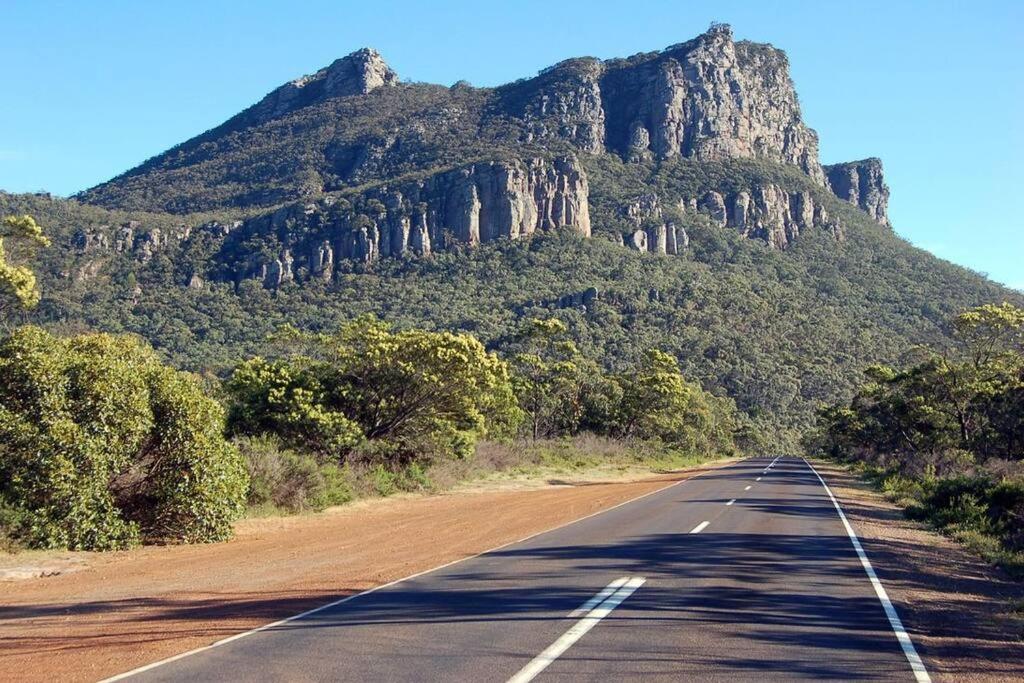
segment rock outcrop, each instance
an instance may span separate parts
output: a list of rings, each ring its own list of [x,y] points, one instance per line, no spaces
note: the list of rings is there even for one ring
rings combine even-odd
[[[623,237],[623,243],[634,250],[655,253],[675,255],[684,252],[689,245],[689,238],[684,228],[669,220],[665,220],[659,196],[653,193],[645,193],[624,206],[622,212],[625,218],[638,228]]]
[[[287,206],[246,223],[234,236],[237,243],[258,235],[274,235],[286,248],[272,261],[255,261],[245,254],[234,268],[237,277],[257,277],[268,287],[276,287],[304,273],[306,277],[331,278],[339,260],[349,260],[367,263],[386,256],[423,255],[460,245],[471,246],[503,238],[512,239],[528,236],[537,231],[571,229],[584,236],[591,236],[587,176],[575,158],[566,157],[549,160],[537,157],[523,161],[482,162],[412,181],[378,186],[356,196],[338,200],[330,197],[319,203]]]
[[[521,87],[522,94],[513,87],[512,96],[525,96],[526,100],[520,109],[512,104],[525,124],[527,132],[526,142],[542,142],[553,139],[565,139],[584,152],[599,153],[605,151],[605,115],[602,102],[600,79],[604,69],[601,61],[593,58],[581,58],[566,61],[543,71],[535,81],[529,81]]]
[[[272,91],[256,104],[225,123],[223,127],[232,128],[257,124],[286,114],[313,103],[332,98],[367,94],[380,87],[396,85],[399,81],[398,75],[386,63],[378,52],[371,48],[363,48],[337,60],[313,74],[300,77],[281,86]]]
[[[880,224],[887,227],[891,227],[887,212],[890,191],[884,180],[882,161],[877,158],[869,158],[864,160],[831,165],[824,167],[830,188],[836,196],[856,206],[864,211]]]
[[[184,225],[178,225],[169,230],[163,230],[158,227],[144,228],[140,222],[132,220],[121,224],[116,228],[106,225],[84,228],[75,233],[71,243],[78,251],[86,254],[99,251],[110,251],[133,255],[144,263],[148,262],[156,252],[168,245],[172,238],[177,242],[187,239],[191,233],[191,227]]]
[[[657,53],[604,62],[590,58],[570,60],[542,72],[537,78],[505,88],[504,96],[507,107],[527,124],[527,141],[561,138],[588,152],[614,151],[629,160],[687,158],[714,160],[733,158],[758,158],[798,166],[818,184],[826,184],[818,158],[818,135],[804,124],[784,53],[770,46],[733,40],[730,27],[718,24],[700,37]]]
[[[750,191],[742,191],[726,195],[713,191],[708,192],[696,201],[697,210],[722,227],[734,228],[745,236],[763,240],[773,249],[785,249],[804,232],[812,228],[818,228],[826,230],[838,239],[842,238],[842,226],[829,215],[824,206],[807,191],[789,192],[773,183],[753,187]]]

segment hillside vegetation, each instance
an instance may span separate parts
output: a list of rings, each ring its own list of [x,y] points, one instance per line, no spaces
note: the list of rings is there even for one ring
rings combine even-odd
[[[982,306],[962,313],[953,319],[954,343],[944,348],[918,347],[900,367],[873,365],[865,371],[865,380],[851,400],[821,410],[817,430],[808,440],[810,447],[829,456],[861,465],[893,499],[904,505],[912,516],[925,520],[972,545],[1016,573],[1024,577],[1024,309],[1006,304]]]
[[[804,122],[782,50],[733,38],[730,28],[715,23],[705,34],[665,49],[616,60],[572,59],[500,88],[403,83],[376,52],[365,48],[277,89],[229,120],[72,199],[0,193],[0,215],[11,215],[0,234],[0,395],[11,397],[0,408],[0,522],[15,543],[100,548],[139,542],[222,539],[241,508],[318,509],[361,494],[428,487],[432,476],[539,461],[589,462],[581,442],[607,459],[680,462],[732,453],[798,450],[824,405],[901,409],[910,394],[927,405],[939,364],[915,365],[915,349],[951,350],[963,337],[963,311],[1015,311],[1024,296],[913,247],[892,232],[880,159],[820,165],[817,136]],[[989,505],[990,531],[1007,552],[1017,552],[1014,522],[991,507],[1002,477],[990,463],[1020,461],[1019,436],[1003,443],[998,457],[983,449],[1010,433],[990,420],[982,431],[929,446],[936,459],[970,463],[967,506]],[[841,409],[815,444],[837,457],[870,457],[873,466],[908,477],[926,476],[918,452],[895,440],[896,417],[864,429]],[[865,367],[905,368],[885,371],[863,387]],[[168,484],[167,462],[188,476]],[[938,492],[921,484],[920,501]]]
[[[985,302],[1022,299],[982,277],[916,249],[849,209],[851,227],[841,244],[823,234],[809,233],[783,253],[695,218],[689,224],[691,251],[686,257],[636,253],[601,237],[586,239],[557,233],[434,255],[429,259],[386,259],[367,267],[354,264],[332,282],[291,283],[274,292],[255,282],[211,283],[198,290],[184,286],[191,272],[209,261],[214,244],[165,249],[143,265],[132,254],[80,254],[70,243],[84,225],[127,220],[127,216],[170,225],[174,219],[135,214],[108,215],[103,210],[67,201],[0,195],[4,211],[33,211],[43,225],[54,226],[54,247],[44,253],[38,268],[44,298],[34,313],[23,318],[60,330],[96,330],[139,333],[176,366],[223,377],[240,357],[267,353],[269,336],[283,323],[308,331],[327,331],[368,312],[402,327],[473,332],[489,350],[506,350],[525,319],[553,316],[566,323],[573,341],[602,367],[613,372],[638,362],[649,349],[661,349],[676,357],[684,373],[713,393],[730,397],[761,426],[767,442],[793,444],[798,429],[811,425],[816,404],[833,401],[853,390],[862,368],[874,362],[894,363],[913,345],[945,343],[949,316]],[[577,306],[563,299],[593,287],[600,293],[595,301]],[[97,275],[78,279],[76,271],[100,265]],[[600,197],[595,200],[596,224],[604,225]]]

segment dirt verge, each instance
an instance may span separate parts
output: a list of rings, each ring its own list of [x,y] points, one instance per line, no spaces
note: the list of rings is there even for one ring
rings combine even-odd
[[[535,534],[690,477],[699,467],[668,475],[616,482],[567,481],[530,488],[520,481],[507,491],[493,484],[485,490],[368,501],[310,516],[242,520],[231,542],[200,546],[150,547],[125,552],[61,554],[34,558],[47,567],[74,562],[76,572],[0,583],[0,680],[37,681],[59,680],[74,681],[97,680],[298,613],[344,596]]]

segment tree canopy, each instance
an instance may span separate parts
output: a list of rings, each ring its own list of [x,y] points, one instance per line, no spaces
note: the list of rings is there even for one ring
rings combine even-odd
[[[49,246],[49,240],[43,235],[43,231],[32,216],[26,215],[5,217],[0,225],[0,315],[9,307],[19,306],[23,308],[31,308],[38,303],[40,296],[36,283],[36,276],[27,266],[12,264],[10,252]]]

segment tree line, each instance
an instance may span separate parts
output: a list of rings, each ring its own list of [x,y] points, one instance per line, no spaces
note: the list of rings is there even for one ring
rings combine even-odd
[[[690,451],[733,453],[739,420],[732,401],[712,395],[682,376],[676,358],[652,348],[641,364],[626,373],[608,374],[576,348],[564,323],[554,319],[529,319],[505,355],[490,351],[472,334],[396,328],[369,315],[354,318],[330,334],[313,334],[285,326],[274,335],[273,354],[241,360],[226,379],[204,378],[167,367],[149,345],[134,336],[92,333],[61,337],[31,325],[16,327],[0,338],[0,531],[9,544],[80,549],[119,549],[143,542],[201,542],[228,538],[232,523],[254,499],[285,495],[274,479],[293,487],[317,482],[321,504],[345,499],[338,491],[339,471],[357,461],[394,473],[441,460],[471,459],[478,442],[550,438],[590,432],[621,440],[653,440]],[[39,299],[27,268],[18,265],[0,273],[14,273],[3,295],[11,306],[30,306]],[[5,221],[11,235],[38,242],[42,235],[27,220]]]
[[[1024,309],[1005,303],[984,305],[963,312],[949,321],[954,343],[945,348],[921,347],[912,349],[903,368],[875,364],[865,371],[864,381],[850,400],[821,409],[817,429],[808,440],[809,448],[832,457],[861,464],[911,515],[928,521],[975,546],[1010,569],[1024,573]]]

